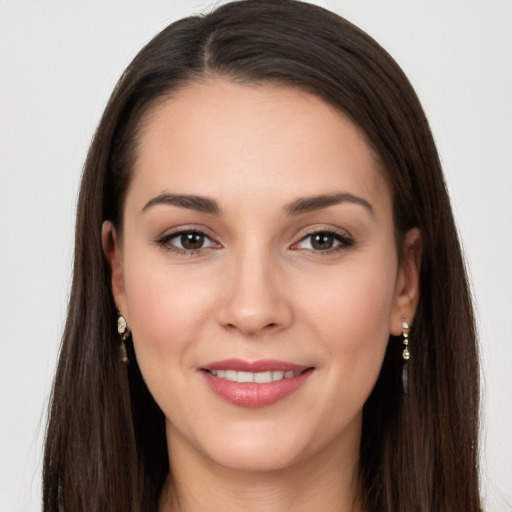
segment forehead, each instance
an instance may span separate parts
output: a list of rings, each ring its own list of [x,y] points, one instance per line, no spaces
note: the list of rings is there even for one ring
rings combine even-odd
[[[272,84],[241,84],[221,79],[186,85],[152,108],[146,117],[140,134],[132,181],[128,195],[149,196],[167,191],[214,196],[219,200],[252,195],[282,202],[288,202],[299,196],[328,193],[345,190],[377,200],[382,195],[389,203],[389,191],[375,154],[361,130],[344,115],[318,97],[299,89]]]

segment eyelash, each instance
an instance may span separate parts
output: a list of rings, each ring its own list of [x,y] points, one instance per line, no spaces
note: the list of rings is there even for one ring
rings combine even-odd
[[[220,245],[216,242],[208,235],[199,229],[184,228],[167,234],[159,238],[156,242],[157,245],[165,250],[181,255],[194,255],[210,247],[216,248]],[[178,247],[170,241],[187,234],[192,235],[198,235],[204,237],[205,240],[209,240],[211,244],[207,246],[200,247],[196,249],[187,249]]]
[[[350,249],[355,243],[353,239],[345,232],[341,232],[334,229],[313,229],[305,234],[294,246],[296,246],[306,240],[311,238],[315,235],[325,235],[333,237],[339,244],[331,248],[323,250],[307,249],[298,249],[310,254],[319,255],[331,255],[340,251]]]
[[[219,244],[201,230],[197,229],[181,229],[165,235],[156,240],[156,244],[163,249],[182,255],[193,255],[209,248],[218,248]],[[315,235],[325,235],[333,237],[339,244],[331,248],[323,250],[307,249],[296,249],[310,254],[319,255],[328,255],[351,248],[354,244],[354,240],[345,233],[332,229],[327,229],[315,229],[308,232],[297,242],[293,244],[292,249],[309,238]],[[210,241],[210,245],[200,247],[196,249],[187,249],[178,247],[170,241],[187,234],[201,236]]]

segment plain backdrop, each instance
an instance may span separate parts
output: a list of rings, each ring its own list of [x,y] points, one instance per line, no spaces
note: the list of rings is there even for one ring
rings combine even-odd
[[[0,445],[0,512],[40,511],[40,473],[46,409],[65,316],[70,281],[75,203],[81,169],[92,135],[108,97],[121,72],[145,42],[173,20],[189,14],[207,11],[214,5],[211,1],[148,0],[54,1],[0,0]],[[512,511],[512,338],[510,326],[512,303],[512,1],[440,1],[326,0],[316,2],[345,16],[372,35],[394,56],[414,84],[429,117],[440,152],[470,270],[478,316],[483,373],[482,452],[483,491],[488,512]]]

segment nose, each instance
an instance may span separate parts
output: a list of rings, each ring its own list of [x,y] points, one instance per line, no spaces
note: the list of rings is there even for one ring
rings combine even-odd
[[[287,299],[279,263],[267,253],[254,250],[247,250],[242,254],[236,255],[229,261],[229,268],[224,275],[223,286],[223,293],[218,304],[218,321],[224,328],[237,331],[246,336],[254,337],[265,333],[278,332],[289,326],[292,320],[292,312],[291,305]]]

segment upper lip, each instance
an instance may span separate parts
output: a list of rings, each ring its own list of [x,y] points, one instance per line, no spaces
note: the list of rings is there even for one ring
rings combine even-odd
[[[287,371],[300,372],[312,367],[310,366],[306,366],[284,361],[267,359],[263,360],[249,361],[234,358],[209,363],[201,367],[202,370],[231,370],[254,373],[272,371]]]

